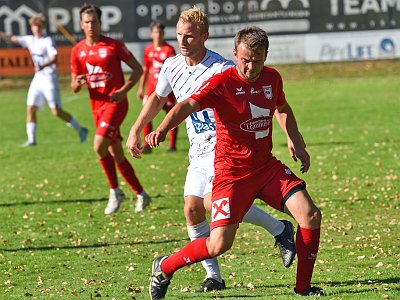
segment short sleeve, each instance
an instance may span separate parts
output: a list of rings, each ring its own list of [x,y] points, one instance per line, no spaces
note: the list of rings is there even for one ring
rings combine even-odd
[[[78,49],[77,47],[73,47],[71,51],[71,74],[73,74],[78,75],[84,73],[82,70],[81,66],[79,63],[78,57],[77,53]]]
[[[116,42],[117,46],[116,51],[118,55],[118,56],[122,61],[127,62],[133,55],[132,53],[123,42],[117,40]]]
[[[28,35],[24,35],[26,36],[17,36],[18,43],[24,48],[28,48],[29,46],[30,36]]]
[[[54,40],[50,37],[48,37],[46,41],[46,46],[48,54],[51,58],[51,56],[56,56],[58,53]]]
[[[166,70],[168,63],[168,58],[164,63],[159,74],[156,87],[156,92],[159,96],[164,97],[168,97],[168,95],[172,92],[172,88],[170,84],[166,75]]]

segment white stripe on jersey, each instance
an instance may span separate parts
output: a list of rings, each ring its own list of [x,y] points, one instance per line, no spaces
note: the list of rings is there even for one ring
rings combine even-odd
[[[220,73],[235,65],[232,61],[226,59],[217,53],[207,49],[205,56],[201,62],[195,66],[188,66],[183,55],[179,54],[174,57],[168,58],[164,63],[160,72],[156,89],[156,93],[165,98],[172,90],[178,102],[181,102],[190,97],[193,93],[197,91],[204,82],[214,75]],[[213,151],[216,139],[215,134],[215,121],[213,109],[206,109],[199,112],[195,112],[186,119],[187,132],[190,143],[189,158],[193,155],[201,155]]]

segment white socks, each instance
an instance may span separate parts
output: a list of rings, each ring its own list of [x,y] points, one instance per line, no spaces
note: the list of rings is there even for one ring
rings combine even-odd
[[[209,237],[210,233],[210,227],[207,220],[193,226],[187,226],[188,235],[191,241],[202,237]],[[222,282],[220,271],[218,263],[217,258],[211,258],[213,259],[208,259],[201,262],[207,274],[207,278],[213,278],[220,282]]]
[[[77,120],[72,117],[69,122],[65,123],[68,124],[66,125],[74,129],[78,132],[80,132],[81,128],[81,126],[78,122]]]
[[[26,130],[28,141],[28,142],[32,144],[36,143],[36,132],[37,124],[33,122],[30,122],[26,123]]]
[[[267,213],[256,206],[252,205],[246,214],[243,218],[243,222],[245,222],[253,224],[262,227],[268,231],[271,235],[275,237],[283,232],[284,228],[285,228],[284,223],[274,218]]]

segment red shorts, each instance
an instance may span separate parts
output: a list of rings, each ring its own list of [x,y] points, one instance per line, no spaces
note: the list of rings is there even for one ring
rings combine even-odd
[[[305,189],[305,182],[292,173],[288,167],[272,156],[268,163],[251,172],[231,174],[227,175],[222,172],[216,171],[212,191],[211,229],[232,224],[239,224],[257,197],[272,207],[280,211],[283,211],[284,204],[287,199],[295,191]]]
[[[92,105],[92,112],[96,129],[96,134],[107,138],[114,142],[122,139],[120,131],[120,127],[127,114],[128,110],[128,100],[124,100],[118,103],[102,101],[99,103],[95,103],[95,105]],[[94,102],[99,102],[101,101],[91,101]]]

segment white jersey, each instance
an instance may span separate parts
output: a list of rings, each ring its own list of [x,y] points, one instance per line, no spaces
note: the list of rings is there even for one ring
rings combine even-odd
[[[32,57],[32,60],[35,66],[42,65],[46,63],[54,56],[58,53],[53,40],[50,36],[42,36],[41,38],[37,38],[32,35],[28,35],[24,36],[18,36],[18,41],[21,46],[28,49]],[[35,77],[45,78],[52,79],[56,78],[56,63],[46,67],[41,70],[36,72]]]
[[[205,56],[201,62],[195,66],[188,66],[183,55],[179,54],[174,57],[168,58],[164,63],[160,72],[156,89],[156,93],[163,97],[167,97],[172,90],[178,102],[181,102],[189,98],[193,93],[197,91],[204,82],[214,75],[220,73],[235,65],[232,61],[228,60],[216,53],[207,49]],[[187,132],[190,144],[189,155],[190,160],[195,156],[207,154],[213,151],[216,142],[215,121],[213,109],[206,109],[201,111],[192,113],[186,120]]]

